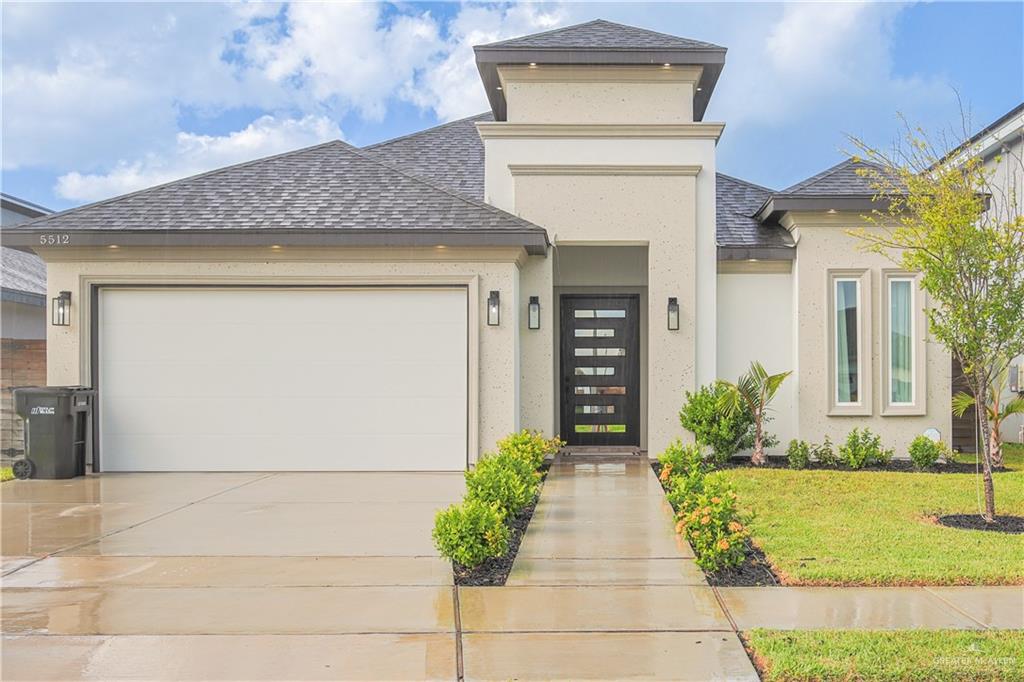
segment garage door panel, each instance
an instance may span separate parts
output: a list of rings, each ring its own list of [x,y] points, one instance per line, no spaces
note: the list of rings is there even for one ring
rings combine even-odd
[[[467,317],[465,289],[113,289],[100,291],[100,426],[102,467],[106,470],[456,470],[465,468],[467,441]]]

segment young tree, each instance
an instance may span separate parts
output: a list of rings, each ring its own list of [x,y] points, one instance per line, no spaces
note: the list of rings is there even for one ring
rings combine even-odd
[[[753,415],[755,431],[754,436],[754,447],[750,463],[762,466],[766,461],[764,450],[764,424],[766,412],[784,380],[792,373],[788,371],[770,376],[759,362],[754,360],[748,373],[741,376],[735,384],[720,380],[719,384],[726,389],[720,397],[719,408],[727,415],[732,415],[746,406]]]
[[[1009,370],[1003,372],[991,386],[985,406],[988,420],[991,424],[991,431],[989,435],[992,466],[999,467],[1003,466],[1001,429],[1002,425],[1007,417],[1017,414],[1024,414],[1024,398],[1020,397],[1014,398],[1003,404],[1002,399],[1009,380]],[[965,392],[959,392],[953,398],[952,403],[953,413],[959,418],[977,403],[974,396]]]
[[[949,349],[961,363],[973,396],[989,396],[992,386],[1012,358],[1024,351],[1024,229],[1018,185],[1024,166],[1018,152],[1000,156],[1001,174],[986,166],[977,147],[947,145],[941,135],[938,140],[905,123],[905,139],[888,152],[877,149],[858,139],[851,140],[868,163],[861,172],[872,182],[880,208],[867,217],[869,226],[852,231],[868,250],[886,255],[904,270],[921,272],[921,285],[935,303],[927,311],[930,334]],[[992,469],[991,425],[983,410],[977,410],[982,441],[981,456],[985,496],[984,520],[993,522],[996,514]]]

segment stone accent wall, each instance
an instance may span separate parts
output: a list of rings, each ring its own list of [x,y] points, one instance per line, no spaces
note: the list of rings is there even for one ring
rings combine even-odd
[[[0,453],[5,458],[21,454],[24,450],[23,433],[24,429],[23,420],[15,414],[11,388],[19,386],[46,385],[46,341],[42,339],[36,340],[3,338],[0,348],[0,399]]]

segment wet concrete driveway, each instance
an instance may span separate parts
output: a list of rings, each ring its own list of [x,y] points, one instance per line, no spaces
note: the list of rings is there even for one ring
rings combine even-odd
[[[429,539],[434,511],[462,497],[462,474],[330,473],[110,474],[67,481],[16,481],[0,486],[3,566],[3,679],[71,680],[76,679],[306,679],[456,679],[455,594],[449,564],[437,557]]]

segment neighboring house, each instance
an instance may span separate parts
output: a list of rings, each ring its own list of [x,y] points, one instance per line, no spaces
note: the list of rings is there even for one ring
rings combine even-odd
[[[1002,210],[1004,202],[1015,200],[1019,207],[1024,201],[1024,178],[1021,171],[1021,160],[1024,156],[1024,102],[974,135],[957,148],[958,153],[978,154],[993,173],[992,183],[997,189],[992,198],[993,210]],[[973,410],[953,419],[953,447],[963,451],[972,452],[976,451],[978,424]],[[1008,442],[1024,442],[1024,415],[1013,415],[1004,421],[1001,431],[1002,438]],[[1009,385],[1002,397],[1002,405],[1019,394],[1024,394],[1024,355],[1014,360],[1011,378],[1016,380],[1017,391],[1011,391]],[[954,391],[967,390],[959,366],[954,359],[953,368]]]
[[[15,386],[34,385],[46,385],[46,264],[34,254],[3,247],[0,256],[0,345],[0,448],[0,456],[9,457],[20,454],[23,450],[23,421],[14,414],[10,388]],[[0,225],[4,228],[49,214],[50,210],[0,192]]]
[[[97,470],[463,469],[506,433],[524,427],[560,434],[572,445],[660,451],[684,433],[677,416],[685,393],[721,377],[734,378],[757,359],[771,371],[794,370],[777,399],[773,429],[782,439],[841,440],[853,427],[868,426],[899,451],[929,427],[950,434],[950,357],[940,345],[926,341],[923,309],[928,303],[913,274],[896,271],[885,258],[860,251],[846,228],[860,226],[874,193],[848,160],[781,192],[716,173],[716,145],[725,125],[702,120],[725,60],[723,47],[600,20],[476,48],[476,59],[492,111],[360,150],[338,141],[226,168],[58,214],[3,233],[3,244],[36,251],[49,262],[49,298],[70,291],[70,325],[49,327],[49,382],[93,384],[99,389]]]

